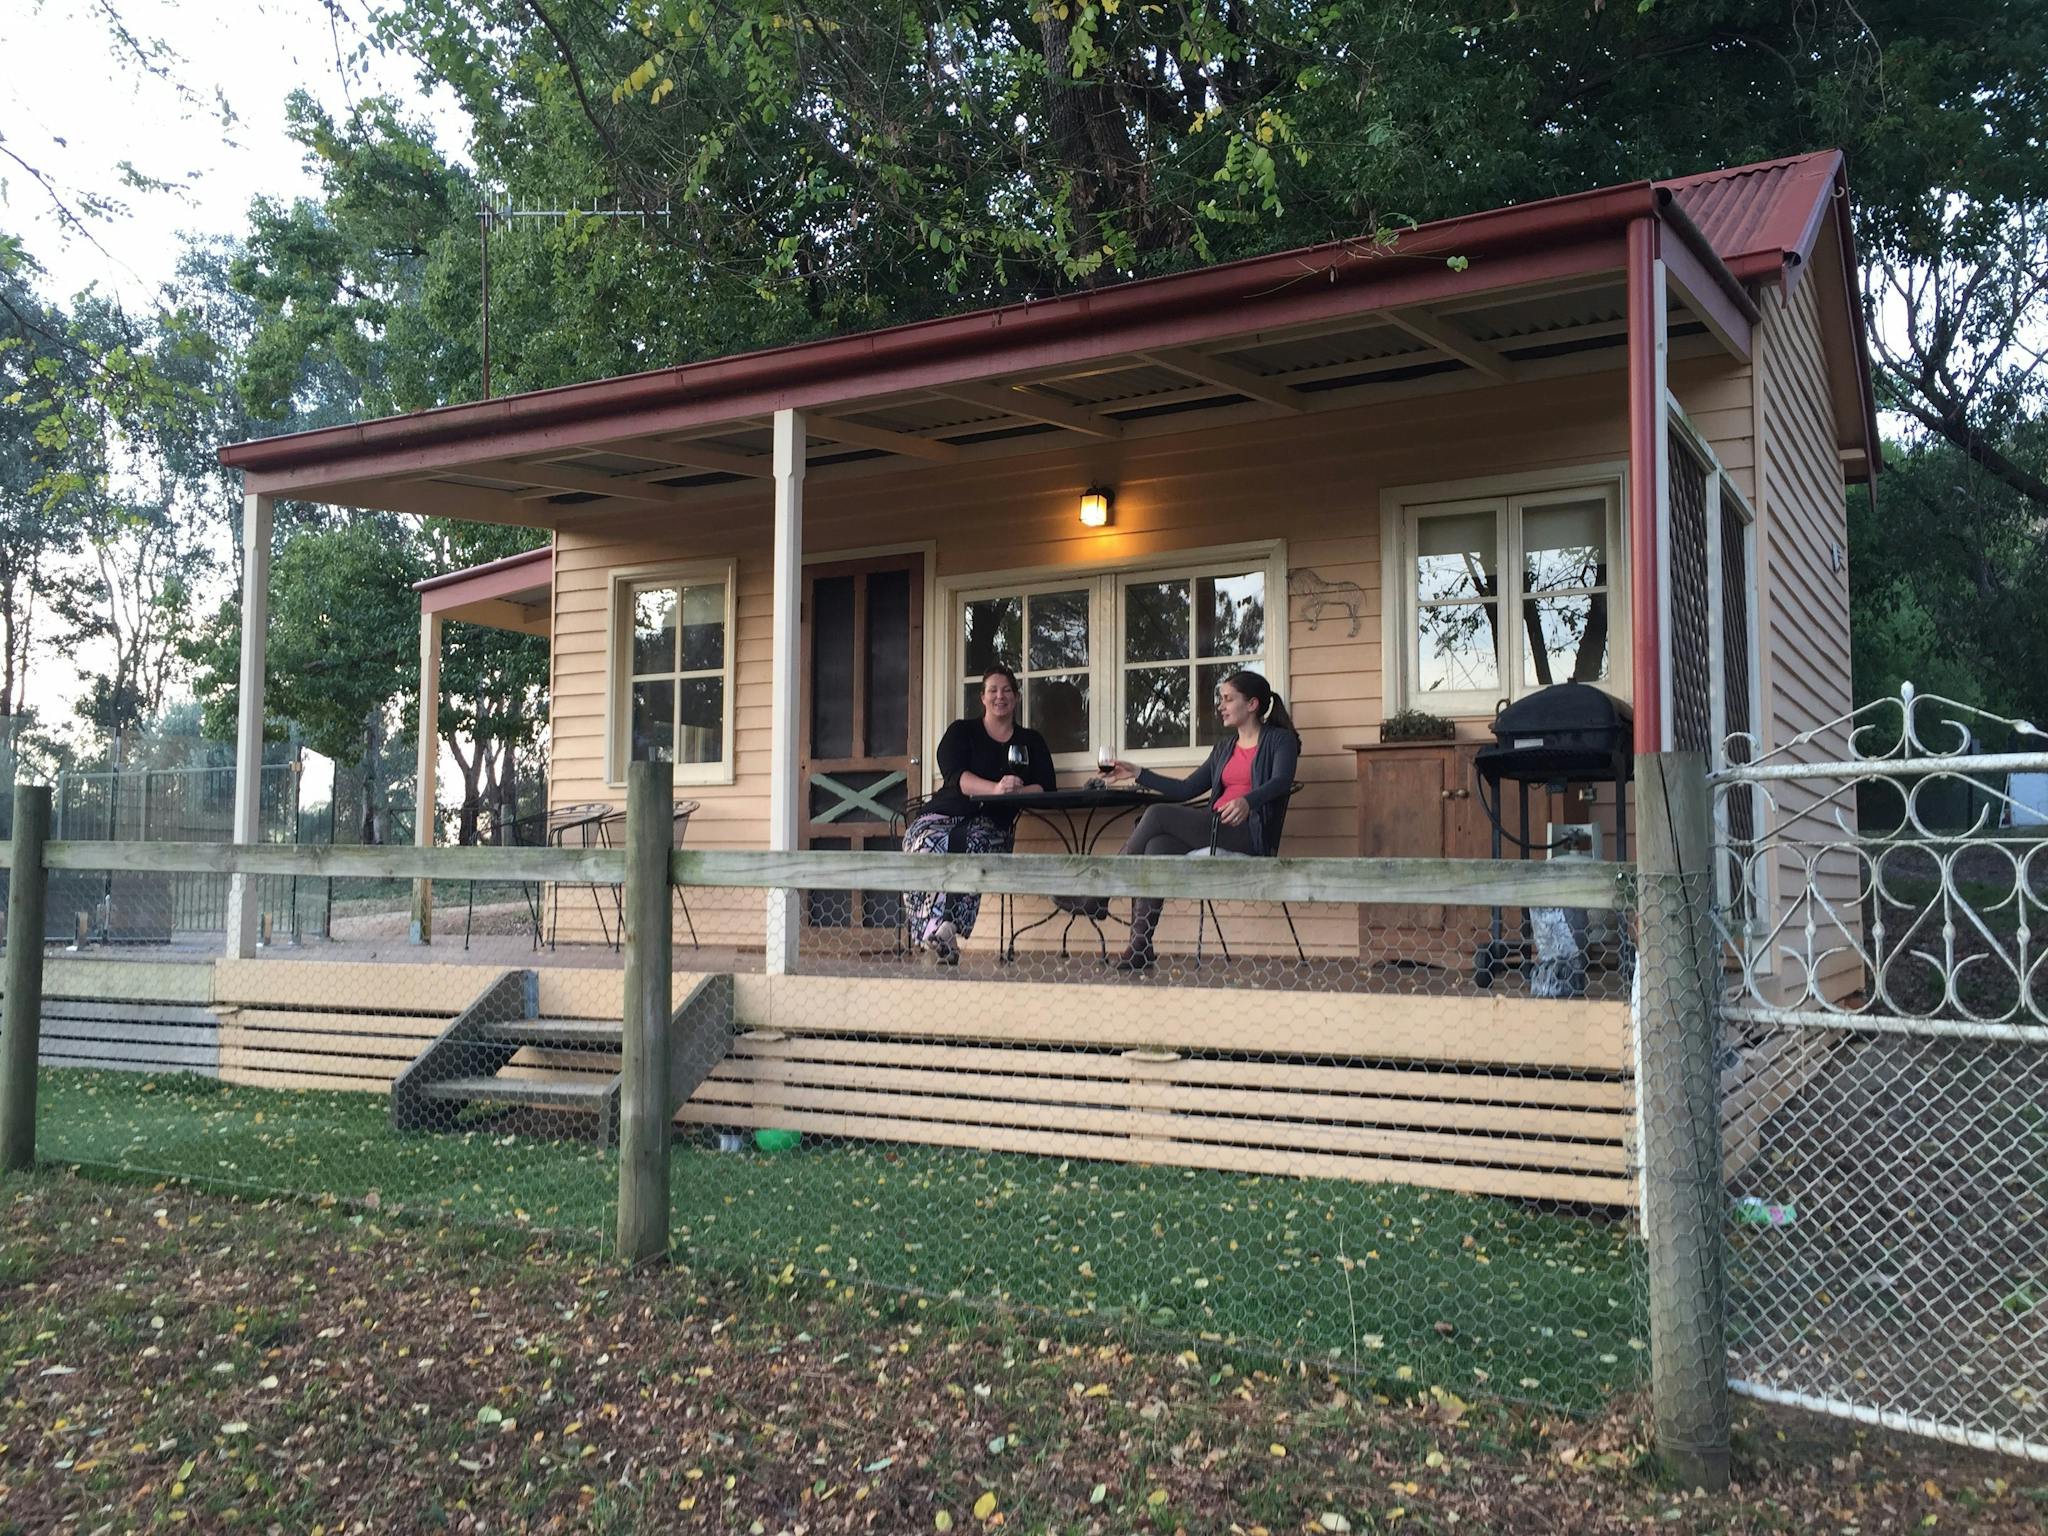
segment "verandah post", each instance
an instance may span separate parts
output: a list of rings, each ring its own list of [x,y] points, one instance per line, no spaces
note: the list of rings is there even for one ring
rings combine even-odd
[[[773,537],[772,660],[769,850],[789,853],[798,847],[803,812],[800,801],[801,668],[809,662],[802,654],[803,485],[806,463],[805,413],[781,408],[773,417],[774,532]],[[767,892],[765,923],[765,968],[769,974],[791,974],[798,968],[801,894],[796,889],[780,888]]]
[[[273,497],[252,492],[245,495],[242,542],[243,578],[233,825],[233,841],[240,846],[257,843],[261,836],[261,783],[265,721],[266,653],[274,503]],[[226,927],[227,954],[232,958],[252,958],[257,954],[260,899],[254,877],[240,872],[230,875]]]
[[[624,900],[624,1000],[617,1239],[621,1262],[633,1267],[666,1259],[669,1247],[670,1085],[667,1034],[671,1015],[672,913],[669,881],[673,807],[673,768],[664,762],[634,762],[628,768]]]
[[[0,1023],[0,1172],[27,1170],[34,1165],[44,927],[48,875],[43,856],[53,810],[51,792],[46,786],[15,785],[7,919],[6,992]]]
[[[1716,1058],[1718,955],[1711,915],[1711,812],[1707,762],[1698,751],[1637,754],[1639,915],[1637,1093],[1644,1226],[1648,1253],[1652,1393],[1657,1448],[1674,1476],[1689,1487],[1724,1488],[1729,1480],[1730,1417],[1726,1367],[1722,1152]]]
[[[423,612],[421,620],[421,662],[416,766],[415,845],[421,848],[432,848],[436,842],[437,774],[439,749],[438,712],[441,689],[442,618],[437,614]],[[410,942],[416,945],[432,944],[433,881],[427,877],[414,880]]]

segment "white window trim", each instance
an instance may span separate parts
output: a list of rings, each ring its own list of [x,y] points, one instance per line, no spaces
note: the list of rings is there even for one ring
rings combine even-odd
[[[718,763],[674,764],[673,782],[678,785],[732,785],[735,781],[734,697],[737,656],[737,562],[736,558],[613,569],[609,574],[605,711],[605,781],[608,787],[623,787],[629,753],[623,738],[629,714],[626,693],[629,674],[631,604],[628,596],[634,588],[669,583],[683,585],[723,581],[725,594],[725,623],[722,754]]]
[[[1627,467],[1625,461],[1607,461],[1456,480],[1386,488],[1381,494],[1382,672],[1384,715],[1412,706],[1460,719],[1490,719],[1499,700],[1516,694],[1521,651],[1519,629],[1510,612],[1513,592],[1503,590],[1500,600],[1509,638],[1500,687],[1484,693],[1422,694],[1414,687],[1415,601],[1412,576],[1415,514],[1459,503],[1511,506],[1514,502],[1549,497],[1560,491],[1583,490],[1607,495],[1610,548],[1617,552],[1609,564],[1609,677],[1595,684],[1627,702],[1631,687],[1631,552],[1627,514]],[[1507,514],[1500,529],[1502,578],[1518,582],[1522,549],[1519,519]]]
[[[1283,697],[1287,693],[1289,607],[1285,540],[1272,540],[1236,545],[1167,550],[1093,562],[945,575],[932,585],[933,608],[928,625],[928,676],[943,679],[943,688],[928,689],[926,740],[936,743],[960,707],[953,694],[965,676],[958,625],[959,605],[975,598],[1092,587],[1091,617],[1109,628],[1100,635],[1091,630],[1090,679],[1091,725],[1108,724],[1120,737],[1123,712],[1121,649],[1123,589],[1132,577],[1167,579],[1209,573],[1220,567],[1263,568],[1266,580],[1267,627],[1264,674]],[[1126,753],[1128,761],[1154,768],[1193,768],[1207,759],[1216,730],[1197,730],[1193,747]],[[1064,772],[1095,772],[1094,747],[1085,752],[1055,755],[1055,767]],[[923,784],[927,792],[937,784],[937,766],[928,753]]]

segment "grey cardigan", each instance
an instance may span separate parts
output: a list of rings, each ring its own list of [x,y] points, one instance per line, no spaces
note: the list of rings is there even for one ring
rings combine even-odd
[[[1256,856],[1277,856],[1300,751],[1300,737],[1291,729],[1268,727],[1262,732],[1252,766],[1252,787],[1245,798],[1252,812],[1249,823],[1251,847]],[[1137,782],[1170,801],[1183,802],[1219,792],[1222,770],[1237,746],[1234,734],[1218,742],[1203,765],[1185,779],[1174,779],[1149,769],[1140,769]]]

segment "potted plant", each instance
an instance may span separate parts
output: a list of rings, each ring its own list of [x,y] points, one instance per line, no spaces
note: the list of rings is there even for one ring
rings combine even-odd
[[[1450,740],[1454,738],[1456,728],[1451,720],[1410,707],[1384,719],[1380,726],[1380,741],[1385,742],[1429,741]]]

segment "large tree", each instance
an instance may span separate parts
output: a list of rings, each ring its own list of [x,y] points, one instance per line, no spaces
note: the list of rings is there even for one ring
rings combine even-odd
[[[398,518],[365,514],[330,529],[306,529],[280,542],[274,560],[266,659],[266,736],[281,738],[291,726],[312,750],[353,767],[361,787],[363,843],[389,841],[391,807],[386,765],[390,737],[417,700],[417,599],[410,586],[425,572]],[[240,599],[229,599],[185,649],[196,669],[195,688],[205,705],[206,732],[216,740],[232,740],[239,705]]]
[[[388,102],[366,101],[338,124],[301,99],[293,121],[327,180],[321,203],[262,210],[240,280],[272,313],[252,350],[251,389],[275,406],[278,362],[326,348],[359,366],[377,409],[444,403],[478,394],[479,208],[625,208],[646,218],[493,222],[493,376],[498,388],[539,387],[804,336],[906,320],[941,306],[1021,298],[1599,185],[1838,145],[1849,153],[1866,275],[1889,320],[1879,352],[1887,400],[2039,505],[2048,493],[1999,448],[2012,412],[2039,409],[2039,326],[2013,325],[2041,300],[2048,145],[2039,131],[2048,66],[2048,8],[2020,0],[1650,0],[1637,4],[1488,0],[1082,0],[636,0],[624,9],[551,0],[398,0],[379,21],[383,41],[410,50],[468,113],[476,173],[452,168],[423,127]]]

